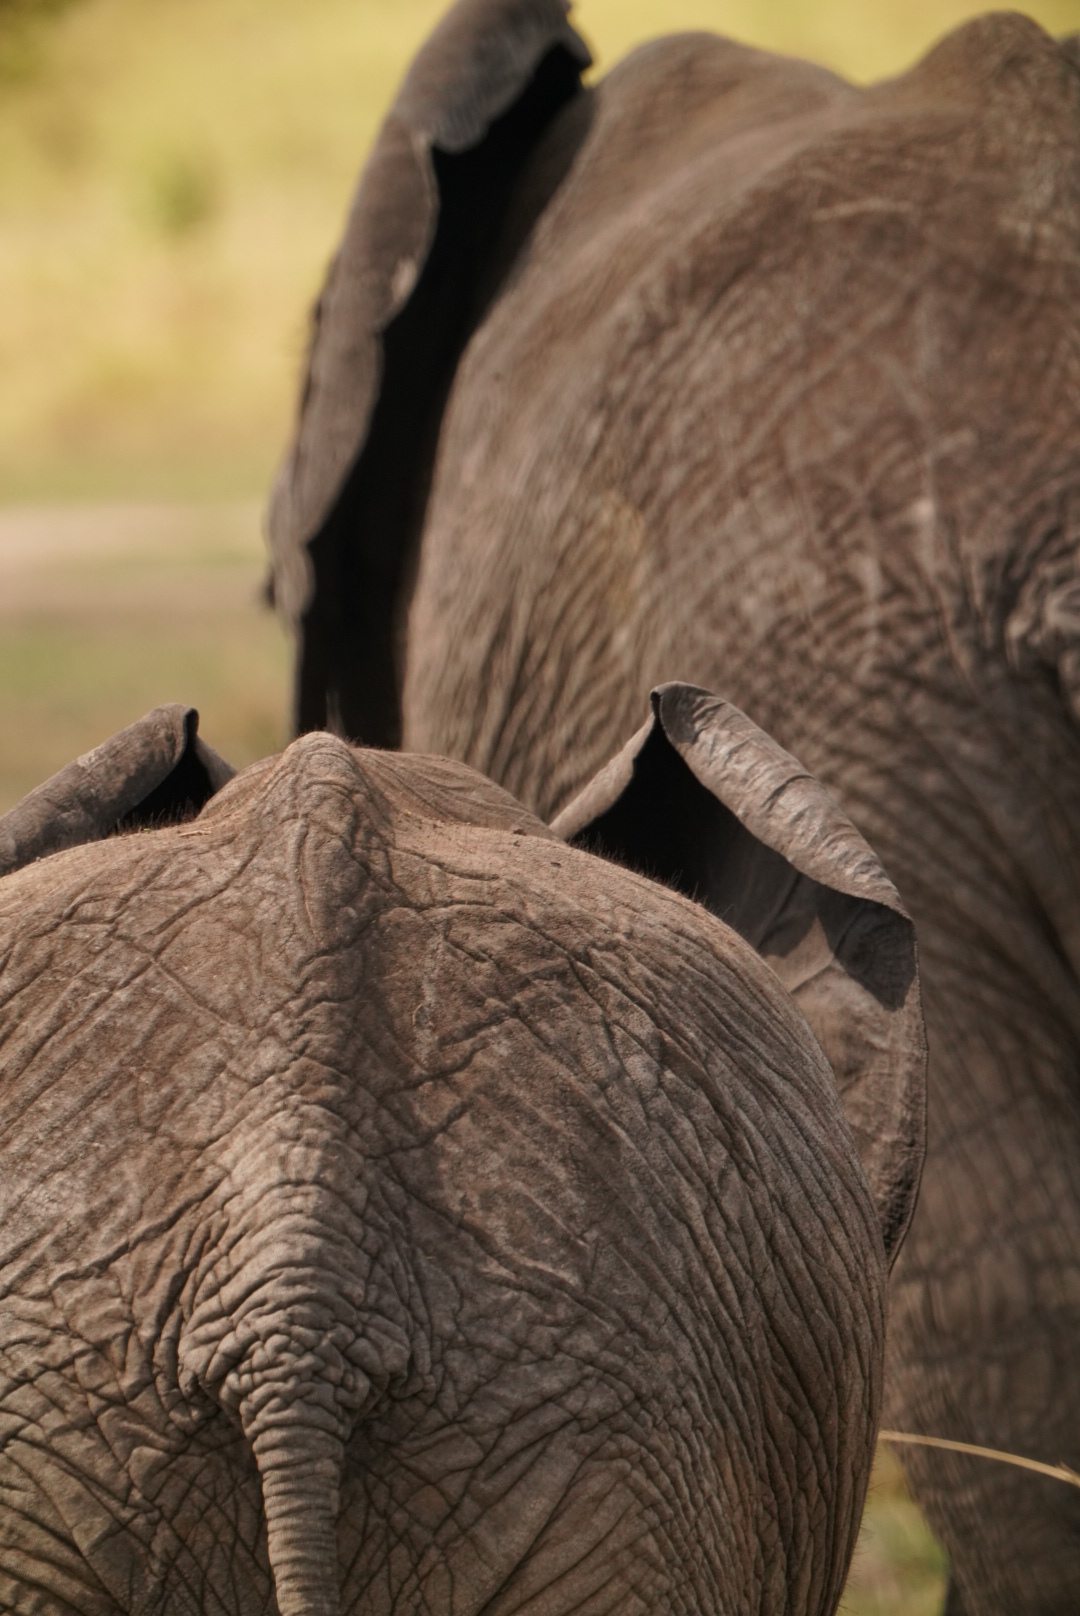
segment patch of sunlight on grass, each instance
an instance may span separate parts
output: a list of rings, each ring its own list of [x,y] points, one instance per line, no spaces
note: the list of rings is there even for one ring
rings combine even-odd
[[[0,500],[109,494],[204,497],[264,490],[287,438],[311,304],[337,240],[359,167],[408,62],[445,8],[441,0],[153,0],[73,0],[37,26],[28,68],[5,81],[0,99],[0,485]],[[710,0],[580,0],[574,14],[604,68],[642,39],[674,29],[705,28],[815,58],[862,80],[901,69],[975,6],[951,0]],[[1055,33],[1080,28],[1080,0],[1037,0],[1032,13]]]
[[[214,505],[17,509],[0,512],[0,813],[53,772],[160,703],[181,701],[199,708],[201,734],[238,768],[280,748],[286,740],[290,654],[283,630],[260,596],[266,566],[257,503],[245,502]]]
[[[947,1577],[947,1561],[908,1491],[900,1465],[885,1442],[878,1449],[861,1530],[849,1578],[839,1609],[843,1616],[939,1616],[943,1608]]]

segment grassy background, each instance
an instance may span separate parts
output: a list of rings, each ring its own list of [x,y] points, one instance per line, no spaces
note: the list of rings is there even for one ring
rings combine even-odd
[[[841,1616],[940,1616],[944,1602],[947,1568],[945,1558],[908,1493],[902,1471],[887,1443],[880,1443],[870,1486],[861,1530],[846,1589],[840,1605]]]
[[[53,770],[160,701],[183,700],[200,707],[206,737],[237,765],[276,749],[285,739],[289,656],[281,629],[262,605],[261,500],[288,433],[309,308],[337,239],[359,165],[409,59],[443,8],[443,0],[0,0],[0,812]],[[956,0],[656,0],[581,0],[574,13],[602,68],[657,31],[702,27],[817,59],[861,81],[901,70],[950,27],[980,8]],[[895,1460],[881,1453],[844,1608],[854,1616],[937,1616],[944,1590],[944,1560],[907,1494]],[[1080,29],[1080,0],[1040,0],[1030,11],[1053,33]]]
[[[183,700],[199,708],[206,737],[238,767],[277,749],[285,742],[288,648],[280,624],[261,602],[260,587],[265,569],[257,499],[219,503],[114,503],[0,507],[0,813],[64,764],[158,703]]]

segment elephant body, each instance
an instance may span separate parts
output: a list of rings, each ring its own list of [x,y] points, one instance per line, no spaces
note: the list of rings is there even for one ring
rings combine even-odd
[[[302,518],[289,492],[338,405],[314,384],[272,514],[279,577],[301,580],[286,601],[300,636],[299,725],[329,719],[349,734],[463,758],[547,818],[617,749],[650,684],[678,677],[721,691],[806,764],[841,804],[888,867],[918,928],[931,1059],[929,1144],[921,1204],[893,1282],[889,1424],[1080,1467],[1080,1384],[1072,1370],[1080,1308],[1080,188],[1080,74],[1076,49],[1007,14],[966,25],[903,77],[863,91],[821,71],[699,34],[658,41],[558,107],[521,166],[449,386],[439,394],[423,452],[403,433],[398,467],[411,466],[419,502],[399,529],[378,521],[355,478],[326,471]],[[1072,1611],[1080,1582],[1080,1502],[1071,1488],[965,1457],[911,1450],[903,1461],[953,1564],[950,1611],[992,1616]],[[337,304],[315,337],[311,374],[348,380],[346,318]],[[393,581],[384,642],[364,632],[367,568]],[[349,698],[376,663],[398,702],[373,717]],[[326,586],[331,548],[354,561],[354,594]],[[344,283],[365,224],[359,209],[334,274]],[[319,658],[323,712],[305,708],[303,678]],[[391,363],[394,328],[370,325]]]
[[[12,1612],[140,1613],[535,1612],[832,1612],[842,1589],[871,1462],[883,1371],[886,1265],[910,1213],[918,1173],[923,1079],[912,934],[876,861],[806,777],[724,704],[664,693],[646,754],[685,851],[711,814],[701,857],[725,876],[728,910],[757,932],[756,946],[680,893],[565,842],[497,788],[456,762],[355,750],[321,733],[236,777],[195,738],[195,714],[164,708],[59,776],[0,823],[8,870],[0,882],[0,1604]],[[799,1004],[828,1040],[859,1056],[877,1129],[865,1176],[830,1068]],[[620,776],[575,827],[639,818]],[[700,784],[723,776],[742,821]]]

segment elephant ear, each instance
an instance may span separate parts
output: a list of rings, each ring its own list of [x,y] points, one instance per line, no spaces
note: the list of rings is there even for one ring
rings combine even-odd
[[[117,831],[177,822],[194,816],[236,772],[197,735],[199,713],[178,703],[159,707],[68,766],[23,799],[0,820],[0,877],[53,852],[106,837]]]
[[[300,731],[329,724],[351,739],[377,745],[396,745],[401,727],[393,629],[422,515],[441,415],[455,367],[478,317],[507,203],[530,153],[557,111],[579,91],[590,53],[567,21],[567,0],[458,0],[412,64],[361,177],[342,242],[319,300],[294,441],[277,481],[269,509],[274,597],[298,638],[295,724]]]
[[[876,1202],[888,1261],[894,1260],[914,1209],[925,1143],[926,1053],[913,926],[875,854],[818,783],[738,709],[704,691],[677,683],[653,691],[651,720],[553,823],[552,829],[569,842],[672,885],[726,922],[765,958],[799,1005],[835,1072],[843,1103]]]

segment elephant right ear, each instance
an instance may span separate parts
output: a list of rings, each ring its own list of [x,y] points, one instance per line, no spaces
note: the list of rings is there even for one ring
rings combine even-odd
[[[351,740],[379,746],[396,746],[401,719],[393,632],[423,511],[441,415],[458,360],[480,313],[503,221],[517,181],[540,138],[560,109],[579,93],[590,52],[568,22],[568,0],[458,0],[417,56],[377,139],[356,193],[344,236],[319,300],[294,440],[277,480],[269,511],[274,598],[298,639],[295,725],[301,731],[329,725]]]
[[[178,703],[159,707],[65,768],[30,793],[0,819],[0,878],[48,854],[126,830],[177,822],[194,816],[236,772],[197,735],[199,713]]]
[[[671,683],[652,692],[653,718],[551,825],[564,840],[670,884],[727,922],[765,958],[801,1008],[835,1073],[845,1111],[878,1208],[887,1259],[892,1264],[914,1211],[925,1146],[926,1056],[914,928],[877,857],[815,779],[736,708],[704,691]]]

